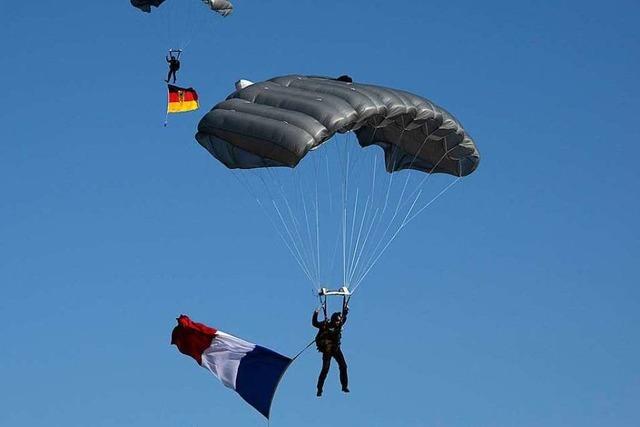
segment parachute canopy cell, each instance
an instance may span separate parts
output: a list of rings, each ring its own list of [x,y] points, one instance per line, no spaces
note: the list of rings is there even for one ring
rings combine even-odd
[[[323,77],[288,75],[250,85],[235,91],[203,117],[198,126],[197,141],[228,168],[294,167],[312,150],[338,133],[354,131],[361,146],[379,145],[384,151],[387,172],[411,169],[432,173],[445,173],[456,176],[466,176],[478,168],[479,154],[473,141],[456,119],[444,109],[424,98],[405,91]]]
[[[212,10],[218,13],[223,16],[226,16],[232,13],[233,9],[232,3],[227,0],[201,0],[204,4],[208,6]],[[130,0],[131,4],[135,7],[147,13],[151,12],[151,6],[158,7],[166,0]],[[175,0],[168,0],[171,1],[177,1]]]

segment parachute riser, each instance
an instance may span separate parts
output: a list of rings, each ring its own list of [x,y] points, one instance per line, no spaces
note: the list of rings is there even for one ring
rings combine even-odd
[[[342,296],[343,299],[342,304],[342,311],[345,312],[352,294],[350,290],[345,286],[336,290],[331,290],[327,288],[320,288],[318,291],[318,295],[323,312],[324,320],[328,320],[327,303],[327,297],[338,296]]]
[[[174,58],[179,59],[183,51],[183,49],[174,49],[172,48],[168,50],[168,53],[170,57],[174,57],[174,53],[176,54]]]

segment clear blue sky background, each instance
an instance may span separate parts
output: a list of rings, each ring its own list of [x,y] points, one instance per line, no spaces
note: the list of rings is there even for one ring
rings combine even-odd
[[[640,90],[640,4],[636,1],[392,1],[236,0],[235,15],[202,28],[186,52],[181,78],[199,89],[204,110],[226,97],[239,77],[258,80],[289,73],[339,75],[348,72],[358,81],[402,88],[428,97],[454,112],[477,141],[483,157],[479,170],[453,189],[394,243],[355,299],[343,347],[350,363],[352,394],[342,395],[334,367],[321,401],[314,394],[320,356],[310,350],[288,371],[274,402],[273,426],[318,426],[330,423],[373,426],[622,427],[640,425],[640,295],[637,267],[640,244],[638,181]],[[3,95],[0,120],[0,426],[261,426],[265,421],[239,398],[169,344],[169,335],[180,313],[288,354],[295,354],[314,335],[308,321],[315,302],[299,269],[246,192],[192,137],[202,112],[176,117],[163,129],[166,33],[161,14],[143,15],[125,1],[73,1],[46,2],[8,1],[0,5]]]

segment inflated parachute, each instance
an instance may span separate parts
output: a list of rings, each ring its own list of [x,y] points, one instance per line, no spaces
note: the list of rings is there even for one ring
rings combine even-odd
[[[232,13],[233,9],[233,5],[227,0],[201,0],[204,4],[208,6],[212,10],[218,13],[223,16],[226,16]],[[148,13],[151,12],[151,7],[158,7],[166,0],[130,0],[132,5],[140,10]],[[168,0],[171,1],[177,1],[175,0]]]
[[[401,230],[464,176],[471,174],[479,165],[479,153],[472,139],[457,120],[443,108],[424,98],[401,90],[350,82],[350,78],[342,79],[289,75],[255,83],[240,81],[236,90],[204,116],[198,126],[196,140],[231,171],[258,201],[314,288],[344,288],[342,295],[355,291]],[[433,192],[425,186],[428,182],[443,183],[442,188]],[[349,141],[354,133],[358,144]],[[346,134],[342,140],[335,134]]]
[[[458,121],[445,110],[426,99],[404,91],[369,85],[345,82],[333,79],[292,75],[274,78],[264,82],[253,84],[232,94],[224,101],[215,106],[200,122],[196,138],[208,151],[229,168],[253,168],[279,166],[295,167],[306,154],[339,132],[355,131],[361,147],[377,144],[384,149],[387,171],[392,172],[408,168],[429,172],[442,172],[457,176],[466,176],[475,170],[480,159],[477,149]]]

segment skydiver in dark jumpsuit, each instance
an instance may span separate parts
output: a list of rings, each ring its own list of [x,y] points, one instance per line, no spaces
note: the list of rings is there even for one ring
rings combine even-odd
[[[322,394],[324,383],[330,367],[331,358],[334,358],[338,364],[340,373],[340,380],[343,392],[349,393],[348,382],[347,365],[343,354],[340,347],[341,341],[342,328],[346,321],[348,310],[348,306],[344,305],[342,312],[337,312],[333,313],[330,320],[318,321],[318,309],[314,312],[312,320],[313,326],[319,329],[315,339],[316,344],[318,351],[322,353],[322,367],[317,384],[317,395],[319,398]]]
[[[173,83],[177,82],[176,81],[176,73],[180,68],[180,60],[179,62],[180,51],[178,51],[176,56],[173,55],[174,51],[169,50],[169,56],[166,56],[166,61],[169,65],[169,70],[167,79],[164,81],[168,83],[173,76]]]

